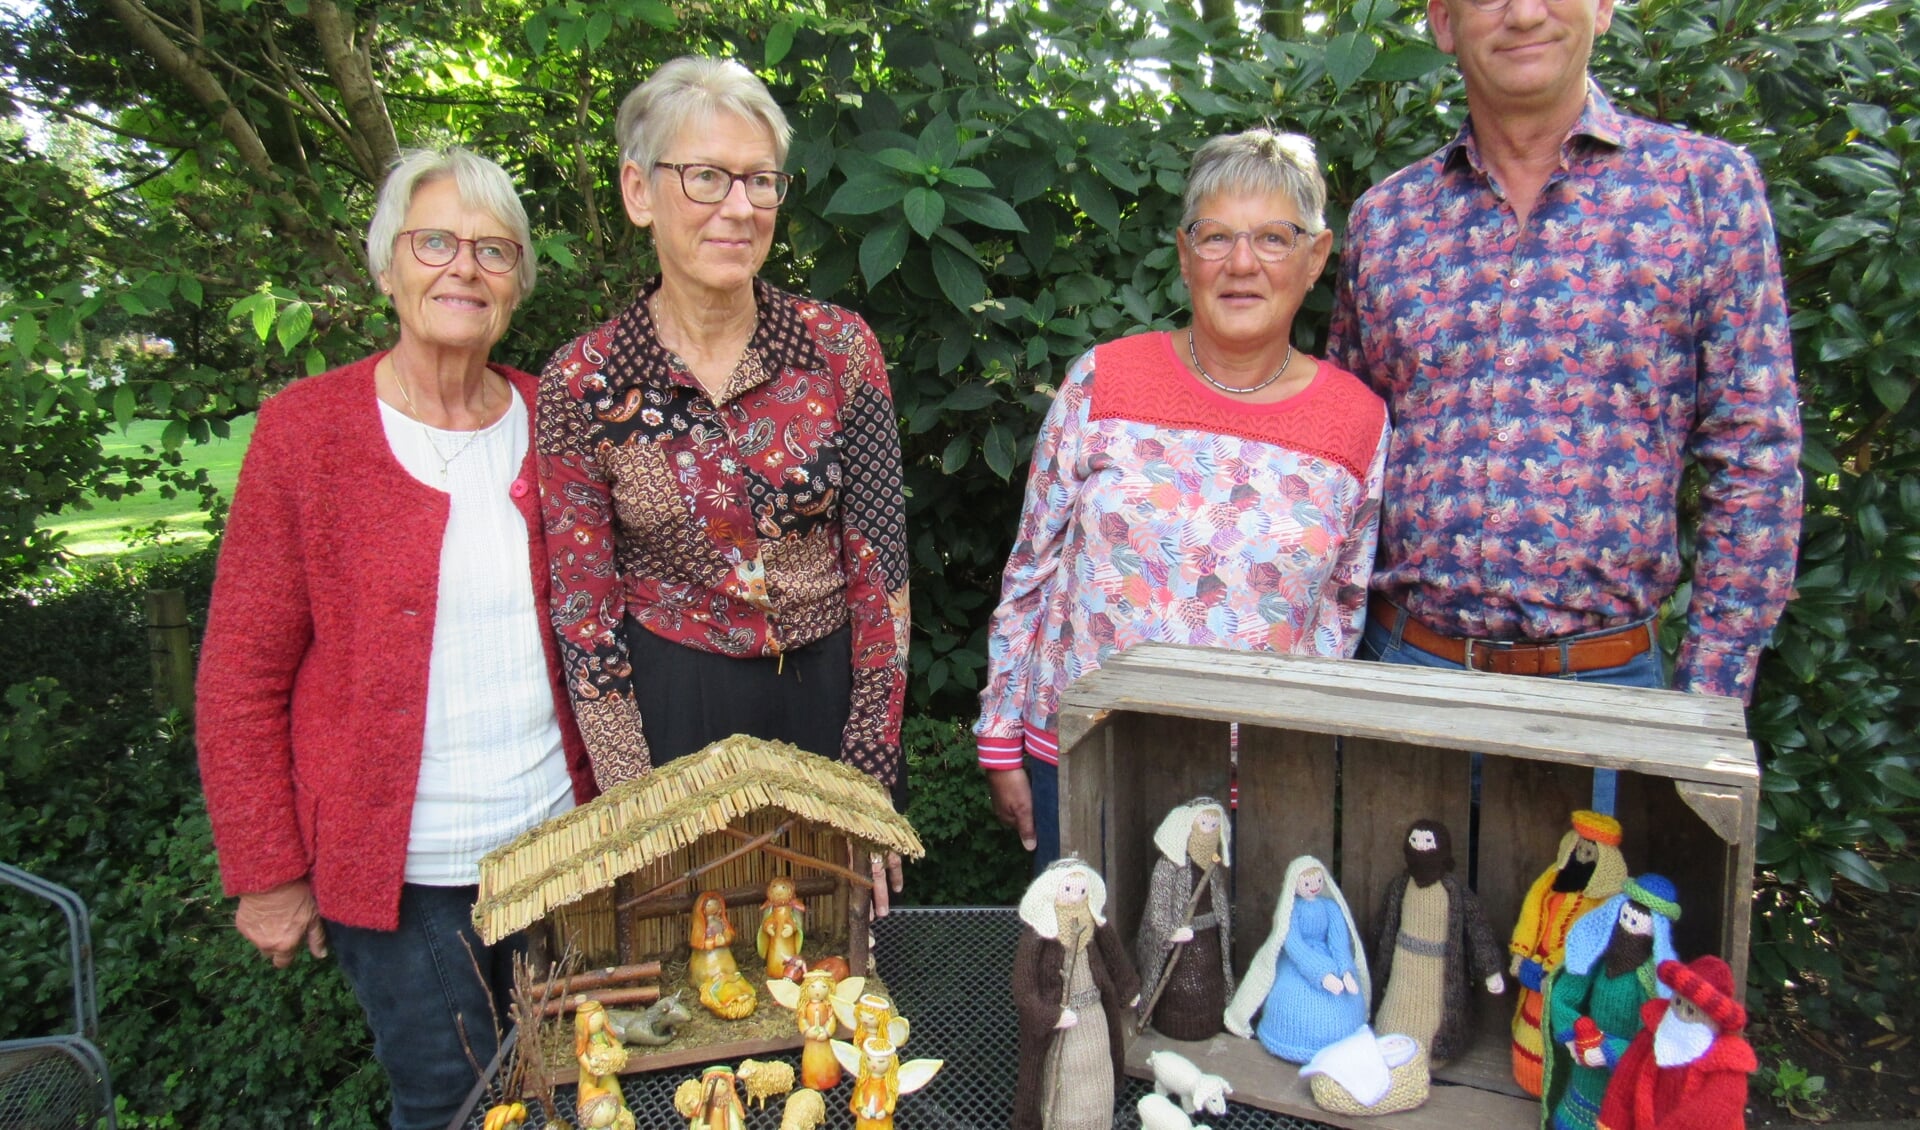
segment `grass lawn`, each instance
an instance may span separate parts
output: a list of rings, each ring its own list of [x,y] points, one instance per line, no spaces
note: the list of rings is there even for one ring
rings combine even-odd
[[[197,495],[179,495],[170,499],[161,497],[156,485],[148,482],[140,493],[113,502],[90,497],[91,509],[78,509],[41,519],[41,527],[66,533],[65,548],[75,556],[85,558],[130,554],[146,555],[199,546],[209,540]],[[224,498],[230,499],[256,418],[249,415],[232,420],[229,437],[198,446],[189,444],[182,448],[187,471],[204,467]],[[164,423],[140,419],[123,432],[113,430],[102,442],[108,454],[139,454],[143,445],[159,450]]]

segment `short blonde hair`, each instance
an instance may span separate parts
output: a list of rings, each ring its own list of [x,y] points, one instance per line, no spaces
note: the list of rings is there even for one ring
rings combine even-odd
[[[1258,128],[1211,138],[1195,154],[1189,171],[1181,228],[1187,228],[1197,217],[1201,202],[1217,194],[1265,194],[1277,191],[1285,193],[1300,211],[1309,235],[1324,230],[1327,189],[1312,142],[1303,135]]]
[[[785,115],[763,82],[737,61],[683,55],[662,65],[645,81],[636,86],[622,101],[616,121],[616,136],[622,160],[649,174],[683,130],[724,112],[766,127],[774,141],[776,161],[784,167],[793,133]]]
[[[426,184],[452,178],[463,206],[487,213],[504,226],[523,249],[514,275],[518,288],[517,299],[523,299],[535,289],[536,265],[528,217],[511,178],[499,164],[458,146],[444,149],[408,149],[401,152],[382,185],[367,235],[367,257],[370,270],[376,279],[390,269],[396,242],[415,193]]]

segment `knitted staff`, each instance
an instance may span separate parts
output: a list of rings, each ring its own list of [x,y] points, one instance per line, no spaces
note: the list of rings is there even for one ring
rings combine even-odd
[[[1060,1006],[1063,1013],[1068,1010],[1075,966],[1080,950],[1079,939],[1081,932],[1080,923],[1075,922],[1069,941],[1068,959],[1063,971],[1063,986]],[[1049,1107],[1059,1101],[1059,1078],[1064,1054],[1054,1056],[1046,1092]]]
[[[1135,1020],[1135,1035],[1142,1033],[1149,1022],[1153,1010],[1171,978],[1174,967],[1182,953],[1185,942],[1176,942],[1172,953],[1165,963],[1153,989]],[[1216,854],[1198,881],[1181,918],[1180,929],[1190,926],[1202,894],[1207,890],[1210,878],[1220,863],[1220,856]]]

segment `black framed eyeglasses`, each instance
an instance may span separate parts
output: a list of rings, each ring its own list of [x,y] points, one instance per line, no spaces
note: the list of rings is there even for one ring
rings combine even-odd
[[[674,171],[678,174],[683,191],[689,200],[702,204],[718,204],[725,200],[736,181],[744,184],[747,201],[756,208],[769,209],[779,207],[787,194],[793,177],[788,174],[773,169],[740,174],[712,164],[655,162],[654,168]]]
[[[507,274],[515,269],[524,251],[523,245],[514,240],[503,237],[462,238],[445,229],[424,228],[401,231],[396,238],[405,238],[413,255],[420,264],[430,267],[443,267],[454,261],[462,245],[472,245],[475,262],[484,270],[493,274]]]
[[[1229,258],[1241,237],[1246,237],[1253,254],[1262,261],[1276,263],[1283,261],[1294,251],[1301,237],[1307,234],[1302,226],[1287,220],[1271,220],[1251,230],[1237,230],[1218,220],[1203,218],[1192,222],[1185,230],[1189,245],[1194,254],[1202,260],[1219,261]]]

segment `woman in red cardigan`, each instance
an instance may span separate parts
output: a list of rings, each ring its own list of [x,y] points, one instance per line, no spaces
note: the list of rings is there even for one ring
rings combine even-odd
[[[592,794],[592,780],[561,682],[555,640],[545,627],[543,543],[530,439],[535,380],[487,359],[535,278],[527,220],[511,181],[498,165],[460,149],[406,153],[384,183],[368,238],[369,264],[401,327],[393,350],[294,384],[263,405],[236,492],[213,593],[198,686],[200,765],[227,893],[239,896],[236,927],[277,966],[334,951],[361,1001],[392,1084],[395,1130],[446,1126],[496,1048],[516,944],[482,945],[470,923],[481,855]]]

